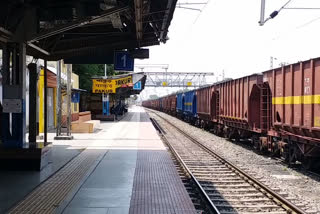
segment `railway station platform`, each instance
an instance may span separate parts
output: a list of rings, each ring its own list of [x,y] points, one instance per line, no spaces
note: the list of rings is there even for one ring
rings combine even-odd
[[[122,120],[117,122],[103,122],[100,130],[92,134],[74,134],[74,140],[68,141],[53,141],[53,146],[65,148],[63,155],[53,158],[63,159],[65,163],[60,170],[46,178],[43,182],[38,180],[39,184],[23,198],[6,212],[11,213],[74,213],[78,214],[87,213],[122,214],[126,213],[135,214],[168,213],[182,214],[197,213],[189,196],[167,151],[147,115],[142,107],[133,106]],[[49,139],[55,137],[49,134]],[[9,180],[6,185],[11,185]],[[20,177],[21,181],[26,178]]]

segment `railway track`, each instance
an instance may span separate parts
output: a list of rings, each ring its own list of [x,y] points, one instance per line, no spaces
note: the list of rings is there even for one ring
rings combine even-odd
[[[197,184],[202,193],[204,199],[210,207],[210,213],[217,213],[229,214],[238,213],[269,213],[273,214],[292,213],[305,213],[304,211],[248,174],[219,155],[195,139],[155,112],[148,110],[151,113],[150,116],[154,115],[153,119],[157,121],[156,124],[167,142],[168,146],[186,171]]]

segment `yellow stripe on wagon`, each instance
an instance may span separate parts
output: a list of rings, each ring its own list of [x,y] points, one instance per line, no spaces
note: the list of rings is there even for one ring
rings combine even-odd
[[[320,104],[320,95],[307,95],[303,96],[294,96],[280,97],[276,97],[272,98],[272,104],[281,105],[286,104],[284,105],[291,104]]]
[[[316,127],[320,127],[320,117],[314,117],[314,126]]]

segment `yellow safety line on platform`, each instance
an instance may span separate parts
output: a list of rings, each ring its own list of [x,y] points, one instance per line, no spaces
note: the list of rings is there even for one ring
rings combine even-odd
[[[96,161],[101,159],[106,150],[85,150],[59,171],[54,175],[30,193],[26,198],[21,201],[13,208],[9,212],[10,214],[27,213],[54,213],[64,201],[70,192],[75,190],[73,189],[78,186],[80,183],[90,171],[95,165]]]
[[[320,95],[305,95],[303,96],[294,96],[280,97],[276,97],[272,98],[272,104],[279,104],[281,105],[286,104],[284,105],[291,104],[320,104]]]

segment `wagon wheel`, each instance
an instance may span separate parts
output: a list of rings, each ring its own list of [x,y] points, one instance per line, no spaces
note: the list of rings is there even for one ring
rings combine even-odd
[[[312,167],[312,162],[311,158],[305,157],[304,158],[302,162],[302,165],[305,170],[310,170]]]
[[[213,128],[213,134],[218,135],[219,137],[219,133],[218,128],[219,127],[215,126]]]
[[[302,160],[302,165],[305,170],[315,170],[319,169],[320,163],[320,159],[313,158],[311,157],[304,157],[303,162]]]
[[[223,127],[219,127],[219,131],[218,129],[219,133],[219,136],[222,137],[224,136],[224,131]]]
[[[265,150],[263,146],[261,141],[259,139],[259,150],[262,154]]]
[[[223,137],[229,139],[230,135],[229,137],[230,133],[230,130],[228,128],[224,128],[223,131]]]
[[[205,122],[204,125],[204,130],[208,131],[209,130],[209,126],[207,122]]]
[[[202,119],[200,123],[200,128],[203,129],[204,127],[204,121]]]
[[[296,160],[297,160],[296,157],[296,149],[292,146],[290,146],[289,149],[289,155],[288,153],[289,158],[288,162],[289,166],[295,164]]]
[[[278,146],[274,141],[272,144],[272,156],[275,157],[279,157],[280,155],[280,150]]]
[[[251,138],[253,145],[254,149],[258,151],[260,150],[260,145],[259,138],[256,137],[258,136],[254,136]]]
[[[236,143],[240,142],[240,135],[238,131],[237,130],[233,133],[233,137],[234,137]]]

